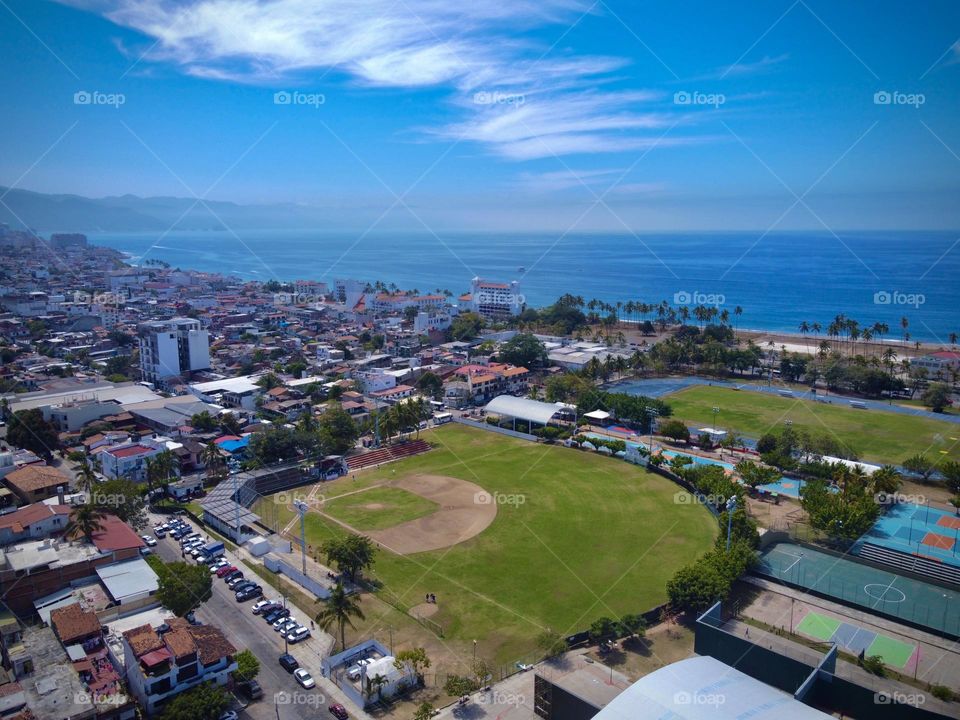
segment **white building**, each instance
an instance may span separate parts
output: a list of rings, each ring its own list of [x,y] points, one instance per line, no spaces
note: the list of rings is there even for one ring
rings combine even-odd
[[[397,377],[393,373],[381,368],[376,368],[371,370],[359,371],[355,371],[353,374],[354,379],[360,384],[364,393],[373,393],[397,387]]]
[[[494,319],[505,319],[519,314],[523,310],[524,299],[520,291],[520,281],[513,281],[509,283],[495,282],[476,277],[471,280],[470,308],[485,318]]]
[[[166,380],[194,371],[210,369],[209,335],[207,331],[203,330],[198,320],[187,318],[174,318],[170,320],[145,322],[140,327],[140,363],[143,380],[161,384]]]
[[[220,629],[211,625],[193,626],[181,618],[171,618],[167,623],[170,627],[170,631],[160,634],[149,623],[122,633],[124,664],[129,691],[138,699],[148,716],[153,716],[173,697],[204,682],[212,682],[219,686],[227,685],[229,675],[239,667],[234,657],[237,650],[226,638]]]
[[[452,318],[448,313],[440,311],[419,311],[414,320],[414,331],[418,334],[426,334],[432,331],[442,331],[450,327],[452,322]]]
[[[131,442],[115,445],[100,452],[97,456],[100,460],[103,474],[109,478],[126,477],[139,482],[146,480],[146,461],[167,449],[176,449],[179,444],[164,440],[147,439],[137,442]],[[179,474],[179,469],[174,462],[174,472]]]

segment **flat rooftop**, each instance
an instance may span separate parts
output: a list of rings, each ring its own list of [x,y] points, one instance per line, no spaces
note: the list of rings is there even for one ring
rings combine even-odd
[[[600,663],[592,661],[585,655],[568,655],[560,664],[544,663],[537,665],[535,672],[555,685],[597,707],[603,708],[633,684],[630,679],[618,672]]]
[[[48,539],[21,543],[7,547],[0,554],[0,567],[7,567],[16,571],[27,570],[44,565],[51,567],[62,567],[92,559],[100,555],[100,551],[94,546],[86,543],[64,542],[55,542]]]

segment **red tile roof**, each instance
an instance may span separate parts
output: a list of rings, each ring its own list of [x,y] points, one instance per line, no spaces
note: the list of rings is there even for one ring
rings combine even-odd
[[[114,515],[106,515],[100,522],[101,528],[92,534],[92,540],[95,546],[102,552],[109,552],[127,549],[144,547],[144,542],[131,527]]]
[[[122,458],[131,457],[148,453],[155,452],[155,448],[139,444],[117,449],[109,449],[105,451],[117,458]]]
[[[50,613],[50,622],[59,638],[64,645],[71,644],[88,636],[101,633],[101,625],[94,611],[84,611],[78,602],[64,607],[55,609]]]

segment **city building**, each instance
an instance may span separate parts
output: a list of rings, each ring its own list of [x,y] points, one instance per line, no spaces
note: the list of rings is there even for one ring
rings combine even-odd
[[[485,318],[493,320],[503,320],[519,314],[523,310],[524,302],[519,281],[513,281],[508,283],[496,282],[476,277],[471,280],[468,307]]]
[[[166,623],[170,629],[162,634],[148,623],[122,633],[123,661],[130,691],[138,700],[148,716],[156,713],[175,696],[204,682],[212,682],[220,686],[226,685],[230,674],[238,668],[234,657],[237,650],[226,638],[220,629],[211,625],[193,626],[181,618],[171,618]]]
[[[97,456],[100,461],[103,474],[109,478],[125,477],[141,482],[146,480],[146,461],[162,452],[166,447],[163,443],[150,439],[137,442],[122,443],[107,448],[99,452]]]
[[[183,376],[191,372],[210,368],[209,335],[198,320],[187,318],[174,318],[170,320],[145,322],[139,326],[140,342],[140,365],[143,380],[162,385],[171,379]]]
[[[54,467],[37,463],[33,463],[20,468],[9,473],[3,478],[3,482],[20,500],[22,504],[32,504],[57,495],[59,488],[67,489],[69,485],[69,478]]]
[[[0,516],[0,546],[5,546],[13,543],[50,537],[63,531],[69,525],[69,516],[73,508],[69,505],[63,504],[48,504],[40,502],[28,505],[10,513]]]

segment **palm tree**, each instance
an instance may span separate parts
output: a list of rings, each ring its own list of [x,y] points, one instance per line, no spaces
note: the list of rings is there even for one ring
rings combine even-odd
[[[317,601],[323,603],[323,608],[316,617],[317,624],[324,630],[328,630],[334,626],[338,627],[342,649],[345,649],[345,629],[347,625],[354,629],[352,618],[365,619],[365,615],[360,607],[359,599],[346,591],[341,581],[331,591],[329,596],[325,599]]]
[[[107,515],[95,505],[88,503],[76,507],[71,513],[71,519],[75,526],[84,536],[87,541],[91,543],[93,533],[101,529],[102,525],[101,520]]]
[[[225,475],[223,471],[225,467],[225,460],[219,448],[213,441],[204,446],[200,458],[206,469],[206,478],[210,482],[223,479]]]
[[[875,494],[884,494],[893,493],[897,491],[901,485],[902,479],[901,473],[893,465],[884,465],[873,473],[870,477],[873,488]]]
[[[88,498],[97,480],[96,474],[90,465],[88,461],[84,461],[83,465],[78,469],[77,476],[77,485],[79,489],[84,491]]]

